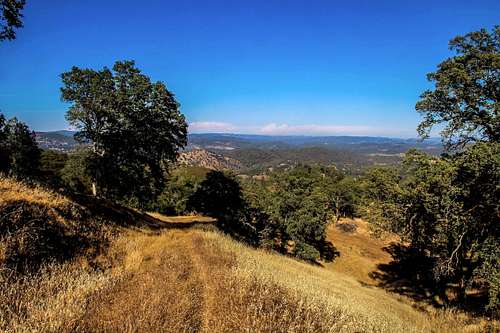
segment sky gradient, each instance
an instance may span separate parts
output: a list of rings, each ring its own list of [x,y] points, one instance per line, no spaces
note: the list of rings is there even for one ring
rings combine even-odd
[[[17,40],[0,42],[0,110],[9,117],[16,116],[36,130],[56,130],[69,128],[64,116],[68,106],[60,101],[60,74],[74,66],[96,68],[111,67],[116,60],[135,60],[137,66],[154,80],[161,80],[174,92],[189,123],[191,132],[222,132],[268,134],[329,135],[369,135],[399,137],[415,137],[420,117],[413,108],[418,96],[431,85],[426,81],[426,73],[435,70],[437,64],[452,54],[446,46],[452,37],[485,27],[489,29],[500,22],[500,1],[336,1],[332,0],[200,1],[106,1],[28,0],[24,13],[25,28],[18,30]]]

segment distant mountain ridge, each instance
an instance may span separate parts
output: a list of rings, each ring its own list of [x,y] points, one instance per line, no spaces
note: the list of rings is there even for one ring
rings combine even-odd
[[[424,141],[414,138],[407,139],[399,138],[376,137],[364,136],[279,136],[236,134],[213,134],[189,134],[189,147],[219,150],[231,150],[248,148],[267,149],[286,149],[302,147],[318,147],[347,150],[364,154],[401,154],[412,148],[418,148],[433,154],[439,154],[442,150],[442,145],[439,139],[433,138]]]
[[[444,150],[439,139],[426,140],[363,136],[286,136],[210,133],[204,134],[189,134],[187,146],[180,156],[180,162],[187,165],[204,167],[219,170],[228,169],[261,172],[269,168],[281,167],[285,168],[300,163],[335,165],[341,169],[351,172],[358,173],[366,166],[373,165],[386,165],[398,163],[402,159],[402,155],[411,148],[416,148],[433,155],[438,155]],[[36,138],[41,148],[55,150],[63,152],[70,152],[76,148],[78,144],[73,137],[74,131],[63,130],[51,132],[36,132]]]

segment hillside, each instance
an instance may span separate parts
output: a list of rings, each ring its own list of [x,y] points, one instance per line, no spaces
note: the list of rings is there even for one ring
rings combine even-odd
[[[459,313],[439,311],[421,312],[403,298],[394,296],[363,281],[371,267],[361,261],[351,264],[365,267],[350,272],[347,263],[337,261],[324,267],[307,264],[287,257],[248,247],[220,233],[212,224],[213,220],[200,217],[167,217],[157,214],[146,215],[106,203],[73,199],[38,188],[31,188],[3,177],[0,181],[0,209],[2,218],[0,246],[0,331],[13,332],[37,331],[42,332],[137,331],[190,332],[480,332],[486,329],[485,322],[471,319]],[[374,264],[380,260],[381,243],[371,240],[360,225],[359,229],[346,233],[332,225],[329,234],[334,243],[343,235],[337,246],[341,252],[339,259],[369,257],[367,263]],[[15,259],[20,258],[43,264],[39,270],[28,274],[13,273]],[[63,256],[57,254],[78,238],[90,240],[87,246]],[[36,244],[36,251],[11,251],[22,244]],[[62,244],[48,242],[54,234],[67,242]],[[55,263],[47,264],[49,258],[57,259]],[[370,257],[369,248],[378,252]]]
[[[77,143],[73,137],[74,132],[68,131],[55,131],[53,132],[36,132],[35,134],[37,142],[40,148],[44,149],[48,149],[63,152],[69,152],[73,150],[77,147]]]
[[[217,170],[221,171],[226,169],[237,170],[241,169],[242,165],[239,161],[233,158],[223,156],[219,154],[202,149],[195,149],[186,151],[180,153],[178,159],[178,163],[181,165],[195,167],[201,167],[212,170]]]

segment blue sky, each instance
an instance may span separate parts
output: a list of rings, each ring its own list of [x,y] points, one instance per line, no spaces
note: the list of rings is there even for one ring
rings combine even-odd
[[[416,136],[415,128],[420,119],[413,107],[420,93],[430,86],[425,75],[436,68],[437,64],[451,54],[446,45],[452,37],[485,27],[489,29],[500,22],[500,1],[336,1],[332,0],[174,1],[106,1],[28,0],[25,12],[25,27],[19,31],[16,41],[0,43],[0,110],[8,116],[16,116],[37,130],[53,130],[69,128],[64,116],[68,106],[60,101],[60,74],[73,66],[99,68],[112,65],[117,60],[133,59],[145,74],[162,81],[175,93],[188,120],[191,132],[227,132],[273,134]]]

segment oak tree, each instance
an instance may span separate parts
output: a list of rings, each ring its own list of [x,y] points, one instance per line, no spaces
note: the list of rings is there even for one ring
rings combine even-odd
[[[459,36],[450,41],[450,49],[456,51],[456,55],[447,59],[438,65],[438,71],[428,74],[428,80],[435,83],[435,88],[424,92],[416,105],[416,109],[424,118],[418,128],[419,134],[423,137],[428,137],[432,128],[436,125],[444,125],[441,135],[448,148],[462,148],[465,144],[478,141],[500,141],[500,27],[496,26],[491,32],[485,29]]]
[[[134,61],[117,61],[112,69],[105,68],[98,70],[74,67],[69,71],[61,75],[63,84],[61,89],[62,100],[71,104],[66,116],[69,123],[77,129],[75,140],[91,146],[91,151],[87,163],[92,178],[93,194],[123,200],[134,199],[139,206],[159,193],[164,184],[164,175],[170,163],[176,160],[178,151],[187,144],[187,124],[173,93],[169,91],[163,82],[153,82],[136,67]]]

